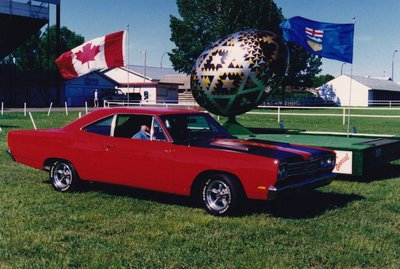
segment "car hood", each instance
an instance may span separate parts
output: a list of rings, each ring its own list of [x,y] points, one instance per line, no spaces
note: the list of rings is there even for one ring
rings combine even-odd
[[[334,154],[331,150],[301,145],[253,139],[251,140],[229,139],[212,139],[205,143],[202,143],[197,146],[228,150],[271,158],[280,160],[281,161],[297,162],[309,160],[322,156]]]

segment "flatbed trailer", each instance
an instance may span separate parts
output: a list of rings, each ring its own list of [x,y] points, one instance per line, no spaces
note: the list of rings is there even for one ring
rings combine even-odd
[[[357,176],[361,176],[367,173],[371,169],[375,169],[381,164],[388,163],[394,160],[400,159],[400,136],[372,135],[348,134],[336,134],[311,132],[295,130],[275,129],[250,129],[252,134],[232,134],[241,138],[248,139],[256,139],[279,142],[296,144],[300,144],[319,147],[333,149],[337,155],[334,172],[341,174],[349,174]]]

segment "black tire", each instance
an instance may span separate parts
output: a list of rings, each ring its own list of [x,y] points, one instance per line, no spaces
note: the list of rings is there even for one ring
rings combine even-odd
[[[231,176],[224,174],[213,174],[207,176],[201,188],[202,204],[205,210],[209,213],[216,216],[231,216],[236,215],[240,213],[242,208],[240,206],[244,199],[243,192],[241,186]]]
[[[80,180],[76,171],[72,164],[66,161],[55,161],[50,170],[50,181],[53,187],[56,191],[65,192],[69,192],[77,190],[79,186]]]

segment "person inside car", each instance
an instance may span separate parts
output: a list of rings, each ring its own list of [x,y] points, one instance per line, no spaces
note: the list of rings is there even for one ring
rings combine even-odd
[[[139,132],[138,132],[131,138],[136,139],[138,139],[149,140],[150,136],[149,131],[149,127],[146,125],[142,125]]]

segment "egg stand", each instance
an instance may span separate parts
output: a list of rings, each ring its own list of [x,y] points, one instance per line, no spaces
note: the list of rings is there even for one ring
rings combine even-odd
[[[236,135],[240,135],[249,136],[254,135],[250,130],[239,123],[237,122],[236,117],[235,115],[230,115],[232,116],[229,116],[227,121],[222,124],[223,127],[230,133]]]
[[[377,165],[388,163],[394,160],[400,159],[400,137],[392,136],[375,136],[371,135],[351,134],[348,138],[347,135],[321,133],[315,132],[311,133],[304,130],[297,130],[274,128],[248,128],[238,123],[235,116],[230,116],[227,121],[222,124],[227,131],[236,137],[247,140],[252,139],[295,144],[299,144],[331,149],[335,151],[337,155],[336,164],[334,172],[341,174],[349,174],[357,176],[362,176],[367,174],[377,168]]]

